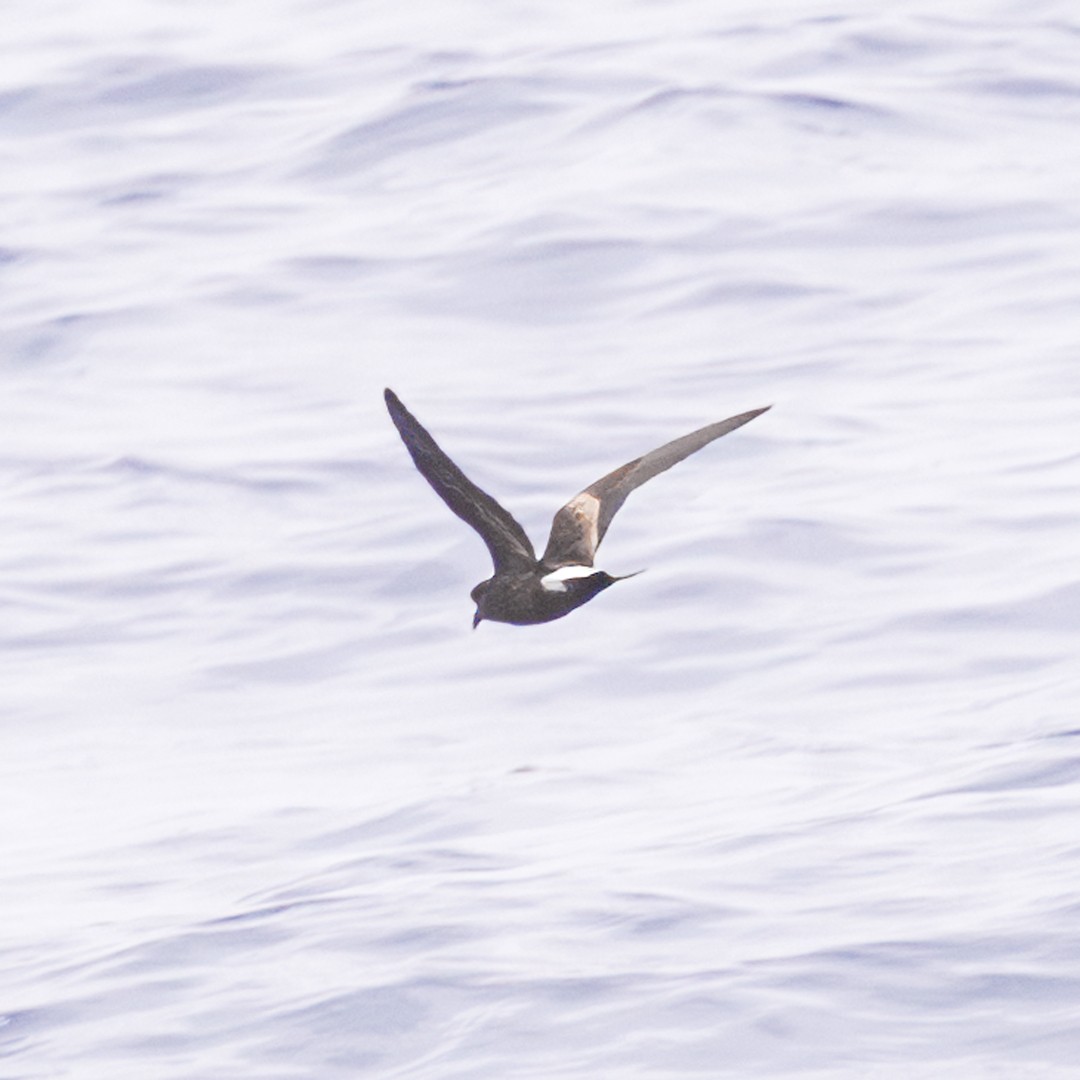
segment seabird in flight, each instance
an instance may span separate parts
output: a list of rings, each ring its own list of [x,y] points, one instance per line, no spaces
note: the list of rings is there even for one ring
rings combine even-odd
[[[543,557],[539,559],[521,524],[494,499],[470,481],[389,388],[383,394],[391,417],[416,466],[449,508],[481,535],[494,562],[494,575],[475,587],[470,594],[476,605],[473,627],[486,620],[526,625],[552,621],[584,604],[616,581],[635,575],[614,576],[593,568],[594,555],[616,513],[634,489],[722,436],[738,428],[770,408],[754,409],[702,428],[666,444],[618,468],[584,489],[557,512]]]

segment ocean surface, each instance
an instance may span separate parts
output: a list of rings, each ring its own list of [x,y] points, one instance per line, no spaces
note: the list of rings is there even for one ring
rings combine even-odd
[[[672,1080],[1023,1080],[1077,1077],[1080,1043],[1080,13],[1064,0],[478,3],[8,0],[0,58],[0,1080]],[[418,476],[381,403],[389,384],[477,483],[506,503],[541,547],[555,508],[611,468],[701,425],[765,404],[773,410],[635,492],[614,523],[597,562],[614,575],[647,569],[563,620],[532,628],[472,623],[471,587],[491,572],[485,548]]]

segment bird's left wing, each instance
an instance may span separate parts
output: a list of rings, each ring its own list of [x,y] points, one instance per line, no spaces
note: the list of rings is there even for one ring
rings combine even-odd
[[[496,500],[470,481],[437,444],[433,438],[390,389],[386,389],[384,395],[389,413],[418,470],[452,511],[480,534],[490,552],[496,572],[536,566],[535,550],[523,528]]]

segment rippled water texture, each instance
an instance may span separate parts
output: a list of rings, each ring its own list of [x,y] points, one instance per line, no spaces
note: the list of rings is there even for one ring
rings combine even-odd
[[[0,1074],[9,1079],[206,1080],[798,1077],[810,1080],[1073,1079],[1080,1056],[1080,719],[1076,716],[1080,451],[1080,20],[1065,2],[538,4],[10,2],[0,68],[0,474],[5,519],[0,534]],[[472,476],[516,513],[539,546],[558,505],[607,470],[692,428],[770,402],[773,410],[633,494],[604,543],[600,564],[615,575],[647,568],[563,621],[529,629],[471,622],[470,588],[490,572],[485,549],[418,477],[382,406],[390,384]]]

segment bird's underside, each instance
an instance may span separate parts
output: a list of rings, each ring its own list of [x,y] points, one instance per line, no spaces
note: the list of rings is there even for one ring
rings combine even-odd
[[[715,440],[752,420],[769,408],[755,409],[707,426],[668,443],[616,469],[578,493],[556,513],[543,557],[539,560],[524,529],[505,508],[466,477],[389,388],[384,394],[389,413],[418,470],[453,512],[479,533],[494,560],[494,576],[472,590],[477,609],[474,626],[482,619],[523,624],[551,621],[582,605],[619,578],[592,569],[596,553],[613,518],[633,490]]]

